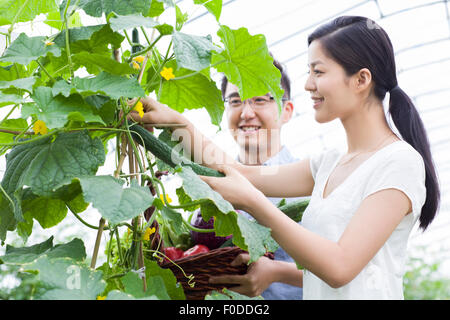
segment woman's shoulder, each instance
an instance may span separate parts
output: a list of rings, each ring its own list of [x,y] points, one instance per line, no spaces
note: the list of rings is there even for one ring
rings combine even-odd
[[[386,147],[386,151],[384,154],[384,161],[388,163],[393,163],[393,162],[397,163],[408,164],[413,163],[419,165],[423,165],[423,159],[419,152],[407,142],[403,140],[399,140],[391,144]]]

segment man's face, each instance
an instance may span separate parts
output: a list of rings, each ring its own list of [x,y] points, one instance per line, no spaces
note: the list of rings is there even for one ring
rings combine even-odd
[[[279,116],[278,110],[278,106],[275,100],[271,98],[270,94],[249,99],[251,102],[241,100],[236,86],[228,82],[225,94],[227,100],[226,107],[226,113],[230,132],[240,148],[252,152],[252,150],[260,152],[267,152],[272,153],[271,149],[275,143],[279,146],[280,134],[280,130],[282,125],[289,120],[292,114],[292,102],[285,102],[282,112]]]

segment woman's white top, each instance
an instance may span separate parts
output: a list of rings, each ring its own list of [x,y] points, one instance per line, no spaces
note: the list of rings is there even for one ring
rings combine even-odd
[[[406,215],[383,246],[373,258],[353,280],[342,287],[335,289],[331,287],[308,270],[304,270],[303,285],[303,299],[403,299],[403,277],[405,270],[407,244],[410,233],[419,216],[426,197],[424,161],[421,156],[414,148],[404,141],[396,141],[377,151],[361,164],[336,188],[324,200],[323,193],[326,182],[342,156],[337,150],[332,150],[310,159],[310,165],[315,184],[309,205],[303,215],[302,226],[311,231],[330,240],[337,242],[360,205],[365,198],[378,191],[392,188],[400,190],[408,196],[412,204],[412,212]]]

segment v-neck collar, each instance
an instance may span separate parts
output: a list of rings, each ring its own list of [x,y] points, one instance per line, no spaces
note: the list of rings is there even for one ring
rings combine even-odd
[[[329,181],[329,179],[331,175],[335,170],[337,165],[344,155],[344,154],[338,157],[337,158],[327,175],[325,182],[322,188],[321,189],[320,196],[322,200],[326,200],[327,199],[331,196],[344,184],[354,175],[360,168],[365,166],[366,164],[370,162],[370,160],[395,143],[403,141],[404,140],[398,140],[396,141],[391,143],[385,146],[378,150],[368,158],[361,163],[337,186],[325,197],[324,198],[324,193]]]

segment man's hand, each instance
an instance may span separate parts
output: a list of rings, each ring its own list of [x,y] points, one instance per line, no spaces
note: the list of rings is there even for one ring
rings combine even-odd
[[[232,284],[236,284],[236,286],[230,288],[230,290],[252,297],[261,295],[262,292],[267,289],[274,280],[275,273],[273,269],[273,264],[277,262],[266,257],[262,257],[250,265],[246,274],[242,275],[227,275],[210,277],[209,282],[217,284],[223,283]],[[237,266],[243,264],[247,264],[250,259],[250,255],[244,253],[237,256],[231,264],[233,266]]]

